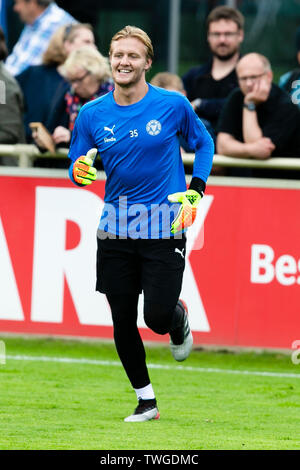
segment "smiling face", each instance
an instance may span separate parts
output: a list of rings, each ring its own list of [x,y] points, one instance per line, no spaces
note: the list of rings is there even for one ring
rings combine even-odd
[[[110,54],[110,60],[113,79],[116,85],[123,88],[129,88],[139,84],[145,81],[145,73],[151,66],[152,61],[147,56],[147,50],[142,41],[135,37],[127,37],[112,42]]]

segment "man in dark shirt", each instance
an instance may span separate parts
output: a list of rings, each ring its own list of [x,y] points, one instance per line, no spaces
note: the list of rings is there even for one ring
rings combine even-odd
[[[215,130],[220,112],[224,104],[225,100],[232,90],[238,86],[235,68],[240,56],[239,48],[244,38],[243,26],[244,28],[244,17],[239,11],[233,8],[225,6],[219,6],[212,10],[207,19],[207,38],[210,49],[212,53],[212,59],[204,65],[192,68],[183,76],[183,80],[188,99],[190,100],[197,114],[206,125],[209,130]]]
[[[266,57],[256,53],[251,53],[246,55],[239,61],[236,69],[240,87],[231,93],[222,111],[218,125],[217,148],[217,153],[233,157],[265,159],[271,156],[300,157],[300,111],[297,106],[290,101],[289,96],[276,85],[272,83],[273,76],[270,63]]]

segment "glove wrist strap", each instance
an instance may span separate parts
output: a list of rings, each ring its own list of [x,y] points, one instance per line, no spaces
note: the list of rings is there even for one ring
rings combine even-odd
[[[190,182],[189,189],[191,189],[197,191],[202,197],[204,193],[206,188],[206,184],[203,180],[198,177],[192,177],[191,184]]]

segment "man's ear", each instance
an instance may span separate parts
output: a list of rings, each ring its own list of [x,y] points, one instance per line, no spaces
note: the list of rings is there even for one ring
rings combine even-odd
[[[238,33],[239,33],[239,44],[241,44],[244,40],[244,30],[242,29],[240,29]]]
[[[270,71],[267,71],[267,76],[269,79],[271,83],[273,80],[273,74],[272,70],[268,70]]]
[[[152,65],[152,60],[149,58],[147,58],[145,66],[145,70],[146,72],[149,71]]]

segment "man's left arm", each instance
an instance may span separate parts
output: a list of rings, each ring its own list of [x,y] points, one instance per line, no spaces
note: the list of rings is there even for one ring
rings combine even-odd
[[[242,118],[243,137],[244,143],[251,143],[256,141],[263,137],[263,132],[260,126],[258,120],[256,104],[252,103],[248,105],[244,103]]]
[[[214,143],[209,133],[194,111],[188,100],[183,97],[183,105],[178,113],[179,125],[179,130],[188,144],[188,145],[195,153],[191,186],[194,186],[194,178],[198,178],[195,181],[202,180],[205,186],[206,182],[211,170],[214,152]]]
[[[206,182],[211,170],[214,151],[214,144],[212,138],[194,111],[188,100],[184,98],[183,105],[179,107],[177,116],[179,127],[179,131],[187,142],[189,146],[195,153],[192,178],[188,191],[172,194],[168,196],[169,201],[174,203],[178,202],[181,203],[178,213],[171,226],[171,232],[174,234],[192,225],[196,217],[197,207],[204,194],[206,186]]]

